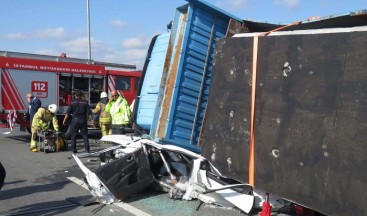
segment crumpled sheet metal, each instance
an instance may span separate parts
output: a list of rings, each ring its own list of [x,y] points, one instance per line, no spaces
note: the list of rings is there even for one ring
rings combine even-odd
[[[226,207],[236,207],[248,214],[254,208],[260,208],[265,198],[264,193],[260,190],[253,191],[253,188],[247,184],[230,184],[220,183],[214,178],[207,175],[209,169],[213,176],[225,179],[226,177],[221,174],[207,159],[202,156],[188,150],[172,145],[162,145],[150,140],[139,137],[134,137],[122,135],[110,135],[102,137],[101,141],[104,141],[116,143],[116,145],[97,152],[92,153],[92,155],[98,155],[113,150],[118,154],[129,154],[143,148],[148,158],[149,154],[146,148],[152,148],[160,153],[160,156],[163,157],[162,152],[166,153],[171,152],[182,155],[192,161],[192,167],[189,173],[189,176],[185,176],[176,182],[165,182],[154,179],[168,190],[171,197],[186,200],[198,199],[205,203]],[[87,155],[73,155],[75,160],[85,175],[85,179],[92,195],[98,198],[101,203],[110,204],[121,200],[116,199],[108,188],[98,176],[84,165],[80,159]],[[282,198],[273,195],[269,201],[275,208],[279,208],[283,205],[278,201]],[[240,187],[246,187],[250,191],[246,193],[241,193],[234,189]]]

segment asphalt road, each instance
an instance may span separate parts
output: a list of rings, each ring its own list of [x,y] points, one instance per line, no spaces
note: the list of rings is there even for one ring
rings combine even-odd
[[[246,215],[237,209],[220,208],[204,204],[199,206],[200,202],[196,200],[192,201],[172,200],[167,193],[156,193],[149,190],[139,194],[136,194],[120,203],[104,206],[100,204],[95,204],[87,206],[82,205],[92,197],[82,180],[83,174],[73,159],[69,159],[71,152],[69,151],[54,153],[47,153],[40,152],[34,153],[29,150],[30,135],[15,128],[11,134],[7,135],[0,135],[0,160],[5,168],[7,173],[4,186],[0,192],[0,215],[71,215],[142,215],[146,216],[153,215],[178,215],[182,216],[191,215],[225,215],[229,216],[236,215]],[[96,151],[108,147],[108,145],[99,143],[97,139],[90,138],[91,151]],[[84,151],[82,140],[78,140],[78,145],[80,152]]]

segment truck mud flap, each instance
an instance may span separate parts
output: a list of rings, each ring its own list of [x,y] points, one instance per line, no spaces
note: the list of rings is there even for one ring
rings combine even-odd
[[[115,199],[122,200],[132,194],[140,192],[150,186],[153,181],[153,176],[151,172],[147,158],[142,148],[132,153],[127,154],[124,156],[100,167],[95,171],[95,173],[101,181],[108,189],[113,195]]]

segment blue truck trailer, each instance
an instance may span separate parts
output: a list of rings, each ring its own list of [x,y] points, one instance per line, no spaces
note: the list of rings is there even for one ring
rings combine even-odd
[[[140,90],[139,99],[136,112],[136,123],[150,135],[153,140],[162,143],[170,143],[193,151],[200,152],[200,147],[197,146],[209,94],[216,39],[225,37],[228,32],[228,28],[231,21],[241,23],[240,19],[202,0],[187,0],[188,3],[176,9],[170,33],[163,34],[154,38],[143,73],[145,74],[143,84]]]

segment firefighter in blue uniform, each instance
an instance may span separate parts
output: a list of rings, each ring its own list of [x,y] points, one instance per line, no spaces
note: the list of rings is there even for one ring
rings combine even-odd
[[[79,129],[83,138],[85,150],[86,153],[90,153],[90,149],[88,137],[88,130],[87,123],[88,117],[92,122],[92,115],[90,107],[87,101],[82,99],[81,96],[82,96],[82,92],[78,91],[75,94],[75,100],[72,101],[67,110],[67,112],[63,121],[63,124],[66,125],[67,120],[71,114],[72,116],[72,120],[70,125],[71,133],[71,149],[73,153],[77,153],[76,144],[76,139]]]

